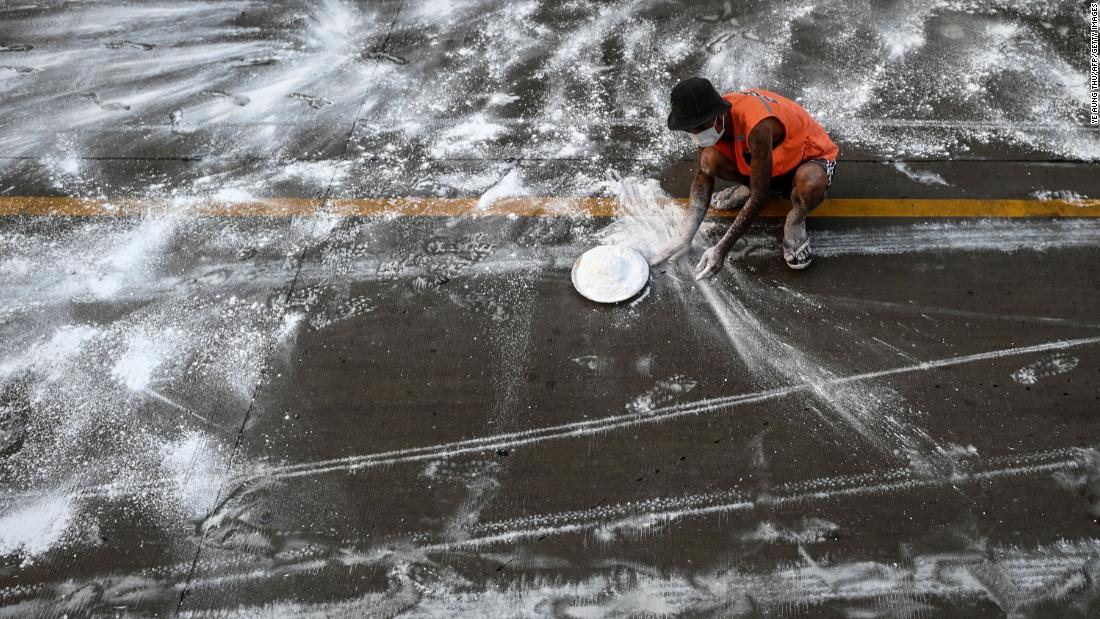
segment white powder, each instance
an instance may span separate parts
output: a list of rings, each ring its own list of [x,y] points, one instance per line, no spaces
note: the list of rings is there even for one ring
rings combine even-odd
[[[196,431],[187,433],[175,442],[164,445],[161,449],[162,464],[176,487],[175,498],[188,515],[197,518],[201,518],[213,509],[221,481],[219,466],[224,463],[224,456],[217,444],[208,437]]]
[[[32,345],[19,356],[11,356],[0,362],[0,379],[29,369],[33,369],[46,372],[51,379],[59,379],[64,377],[67,363],[81,352],[86,343],[101,334],[100,330],[86,325],[67,325],[61,327],[46,341]]]
[[[49,494],[0,516],[0,555],[20,553],[27,559],[34,557],[48,550],[62,537],[69,525],[73,513],[72,498],[61,494]]]
[[[317,187],[327,187],[330,182],[336,185],[342,183],[350,166],[348,162],[316,161],[297,161],[286,165],[276,178],[278,180],[288,180],[304,182]]]
[[[1040,201],[1062,201],[1079,206],[1088,206],[1088,197],[1082,194],[1068,190],[1049,190],[1041,189],[1031,193],[1031,196]]]
[[[507,198],[520,197],[528,194],[528,191],[524,185],[519,172],[518,168],[513,168],[507,174],[491,187],[482,194],[477,203],[476,207],[479,211],[486,209],[493,205],[496,201]]]
[[[483,115],[478,114],[471,117],[465,122],[459,123],[449,129],[442,132],[440,140],[431,147],[432,156],[443,157],[465,152],[472,152],[484,143],[495,139],[506,132],[506,127],[486,119]]]
[[[914,22],[907,22],[899,27],[889,29],[879,34],[888,53],[890,60],[894,61],[902,59],[909,52],[921,48],[926,41],[922,31],[924,26],[919,20]]]
[[[465,8],[465,2],[452,0],[435,0],[431,2],[420,3],[418,7],[414,10],[413,15],[419,22],[434,23],[441,23],[453,18],[458,12]]]
[[[255,199],[253,195],[243,188],[231,187],[227,187],[219,190],[212,197],[218,201],[228,203],[237,203],[253,201]]]
[[[81,159],[74,153],[67,153],[62,157],[48,157],[44,159],[44,163],[49,170],[55,174],[51,174],[54,184],[59,188],[65,188],[65,181],[71,179],[80,180],[81,164]]]
[[[761,522],[755,530],[742,536],[746,540],[770,543],[784,543],[805,545],[827,541],[833,533],[839,531],[839,526],[829,521],[815,517],[803,517],[799,525],[794,527],[785,527],[770,521]]]
[[[493,93],[487,96],[487,104],[490,106],[502,106],[513,102],[519,99],[518,96],[507,93]]]
[[[129,389],[133,391],[142,391],[148,388],[152,380],[152,376],[157,367],[163,361],[163,353],[157,349],[156,344],[148,338],[138,337],[131,341],[129,348],[116,362],[111,372],[112,376]]]
[[[584,296],[597,302],[612,303],[628,299],[640,291],[648,280],[649,271],[647,262],[637,252],[625,247],[613,245],[600,245],[586,252],[578,260],[573,269],[573,282],[577,290]]]
[[[628,247],[647,257],[651,257],[672,244],[680,238],[689,218],[687,211],[676,204],[671,195],[661,188],[659,180],[650,178],[622,177],[612,169],[608,175],[606,189],[615,195],[618,201],[615,220],[599,234],[603,243]]]
[[[923,184],[930,185],[940,185],[949,186],[950,184],[940,175],[934,172],[913,170],[907,163],[899,161],[894,163],[894,168],[909,178]]]

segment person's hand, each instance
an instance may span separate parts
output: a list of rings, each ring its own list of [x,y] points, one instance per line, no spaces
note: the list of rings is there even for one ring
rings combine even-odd
[[[691,248],[691,241],[680,240],[669,245],[652,256],[649,261],[651,266],[655,266],[666,261],[673,261],[686,254]]]
[[[715,245],[705,252],[694,269],[695,279],[698,280],[711,277],[716,274],[722,269],[728,253],[729,252],[720,245]]]

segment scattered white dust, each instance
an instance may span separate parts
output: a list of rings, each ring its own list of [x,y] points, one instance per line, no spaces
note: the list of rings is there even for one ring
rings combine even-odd
[[[337,186],[341,184],[348,172],[350,165],[347,161],[295,161],[286,165],[281,172],[279,179],[291,180],[301,182],[316,188],[325,188],[331,184]]]
[[[18,372],[30,369],[41,371],[52,378],[59,379],[64,377],[64,368],[71,358],[80,353],[85,344],[101,334],[100,329],[86,325],[65,325],[57,329],[49,339],[32,345],[21,354],[10,356],[0,362],[0,378],[5,378]]]
[[[710,414],[724,411],[731,407],[760,402],[797,394],[815,394],[817,388],[830,389],[840,386],[848,386],[896,375],[925,372],[934,369],[1029,354],[1062,350],[1100,343],[1100,337],[1045,342],[1037,345],[996,350],[915,363],[910,365],[843,376],[815,386],[805,377],[799,376],[790,385],[735,395],[716,397],[664,407],[645,413],[630,413],[571,422],[555,426],[545,426],[439,444],[265,468],[261,478],[287,478],[319,475],[334,471],[351,471],[406,462],[415,462],[441,458],[452,458],[469,453],[483,453],[501,449],[508,449],[547,441],[598,434],[615,429],[669,420],[688,415]],[[951,462],[959,453],[944,448],[941,452]],[[246,479],[258,479],[246,475]]]
[[[117,360],[111,371],[112,375],[123,385],[133,391],[145,391],[153,381],[153,374],[158,366],[163,360],[165,355],[163,349],[149,338],[144,336],[138,336],[131,340],[127,349]]]
[[[239,187],[226,187],[219,190],[212,195],[212,198],[218,201],[228,203],[237,203],[254,201],[255,197],[246,189]]]
[[[617,207],[614,221],[600,232],[602,242],[631,248],[648,259],[680,238],[689,218],[687,212],[673,200],[672,196],[662,189],[657,179],[642,179],[634,177],[623,177],[614,171],[610,171],[606,187],[617,197]]]
[[[509,104],[519,99],[519,96],[508,93],[491,93],[487,98],[487,102],[489,106],[500,106]]]
[[[1045,190],[1041,189],[1032,192],[1031,196],[1037,200],[1046,201],[1061,201],[1080,206],[1087,206],[1089,199],[1086,195],[1070,190]]]
[[[62,18],[21,23],[12,28],[57,44],[34,50],[38,90],[28,90],[3,111],[8,125],[32,129],[0,135],[0,147],[12,156],[40,156],[45,178],[67,193],[96,197],[112,190],[91,179],[100,150],[125,155],[148,144],[112,141],[92,129],[123,114],[77,96],[61,96],[74,81],[102,91],[100,100],[150,125],[182,122],[218,133],[197,155],[317,155],[327,145],[317,140],[319,116],[361,104],[365,117],[399,129],[398,139],[420,140],[427,111],[443,114],[426,139],[429,153],[482,155],[514,135],[510,156],[615,157],[607,125],[636,132],[639,157],[658,169],[685,152],[683,140],[662,128],[668,90],[681,67],[694,63],[724,88],[777,84],[805,61],[797,46],[798,30],[811,23],[831,27],[838,48],[860,58],[878,52],[888,63],[837,62],[821,67],[787,94],[801,97],[837,137],[891,156],[904,149],[921,155],[965,152],[966,142],[1015,144],[1066,157],[1097,158],[1097,141],[1073,124],[1084,104],[1086,76],[1029,23],[1050,3],[1024,4],[1019,18],[1006,16],[998,3],[922,3],[890,13],[838,4],[779,3],[773,11],[736,17],[730,9],[701,21],[690,15],[655,18],[648,2],[577,3],[568,15],[546,20],[538,2],[448,1],[418,8],[413,26],[426,42],[406,66],[363,47],[391,27],[393,19],[349,2],[325,0],[304,15],[287,15],[285,34],[261,39],[237,23],[245,2],[195,3],[183,7],[71,5]],[[170,218],[148,218],[136,226],[92,223],[57,240],[58,246],[4,252],[5,311],[30,314],[44,307],[75,324],[68,301],[88,292],[100,300],[150,302],[114,324],[98,327],[74,324],[28,342],[0,362],[0,376],[29,372],[40,406],[73,432],[120,423],[108,446],[133,458],[97,454],[82,473],[140,477],[144,464],[173,480],[173,491],[192,513],[200,513],[214,479],[211,467],[223,444],[194,428],[168,432],[146,422],[162,412],[142,400],[113,400],[118,386],[145,391],[158,382],[246,399],[253,394],[270,344],[291,339],[303,318],[268,306],[268,292],[249,288],[253,271],[225,263],[193,277],[160,277],[154,267],[179,225]],[[550,582],[472,597],[457,587],[425,595],[420,608],[535,610],[567,600],[574,615],[674,612],[695,605],[704,608],[758,594],[781,610],[796,602],[910,594],[982,595],[968,558],[937,555],[914,563],[944,570],[810,560],[759,576],[732,570],[695,579],[642,573],[629,586],[603,577],[576,583]],[[982,222],[819,235],[821,255],[959,250],[1026,251],[1100,244],[1098,228],[1074,221],[1033,227]],[[301,162],[226,178],[215,173],[194,181],[161,181],[137,189],[186,202],[195,193],[229,202],[250,201],[272,180],[322,185],[344,173],[324,163]],[[624,215],[609,232],[646,255],[672,239],[684,215],[654,181],[614,181]],[[0,516],[0,552],[35,556],[58,544],[77,515],[72,499],[49,493]],[[482,209],[503,198],[534,194],[536,183],[508,164],[487,162],[467,172],[444,172],[416,187],[426,193],[491,186],[478,202]],[[1067,542],[1063,548],[998,548],[993,561],[1022,566],[1028,591],[1050,586],[1050,570],[1078,573],[1096,554],[1095,544]],[[73,62],[119,29],[174,53],[127,60],[125,75],[110,64]],[[275,251],[297,251],[333,232],[339,220],[295,223],[290,235],[259,244]],[[66,449],[66,443],[33,445],[26,447],[43,478],[64,478],[70,470],[57,463],[88,455]],[[378,160],[371,190],[410,176],[406,153],[374,151],[368,134],[360,146]],[[516,84],[528,76],[546,86],[518,120],[501,116],[517,101]],[[1076,357],[1022,367],[1024,381],[1076,367]],[[791,379],[833,389],[838,382],[813,363]],[[597,182],[580,172],[564,178],[556,192],[586,191]],[[608,46],[623,55],[616,85],[589,87],[606,83]],[[188,334],[185,346],[157,347],[155,339],[172,327]],[[322,111],[288,98],[294,92],[336,102]],[[1038,191],[1036,199],[1085,200],[1079,193]],[[574,361],[597,372],[611,361],[591,355]],[[395,96],[433,106],[384,109]],[[478,33],[459,48],[444,43],[454,32]],[[946,67],[960,68],[942,83],[927,83]],[[931,55],[924,36],[947,40]],[[917,182],[946,184],[941,177],[918,174]],[[225,97],[194,97],[201,90],[224,91]],[[1032,97],[1046,81],[1052,86],[1048,97]],[[12,247],[32,244],[11,233]],[[694,53],[712,43],[702,64]],[[406,592],[421,584],[403,576]],[[643,517],[632,523],[643,530],[652,523]],[[572,95],[581,86],[591,97]]]
[[[1041,379],[1068,373],[1078,366],[1080,360],[1076,357],[1065,353],[1051,356],[1034,362],[1020,368],[1011,374],[1012,379],[1018,383],[1025,385],[1034,385]]]
[[[755,530],[743,536],[744,540],[757,541],[769,543],[784,543],[800,545],[808,545],[826,541],[841,528],[834,523],[817,517],[803,517],[797,526],[787,527],[771,521],[761,522]]]
[[[68,529],[74,513],[73,499],[65,494],[51,493],[25,502],[21,502],[12,509],[0,515],[0,555],[19,554],[29,561],[48,550],[60,541]]]
[[[208,514],[214,508],[222,478],[219,474],[219,465],[224,464],[220,446],[208,436],[198,431],[189,431],[173,442],[163,445],[161,449],[163,466],[176,488],[174,498],[189,517],[198,519]]]
[[[950,184],[940,175],[934,172],[913,170],[906,162],[899,161],[894,163],[895,168],[909,178],[923,184],[930,185],[938,185],[949,186]]]
[[[501,178],[493,185],[481,195],[476,205],[477,210],[486,210],[499,200],[509,198],[522,197],[528,194],[528,189],[524,186],[519,168],[512,168]]]
[[[588,370],[596,372],[606,370],[612,366],[613,359],[607,356],[595,355],[585,355],[571,359],[572,362]]]
[[[683,375],[677,375],[669,378],[656,381],[655,385],[637,397],[627,405],[627,410],[642,413],[650,413],[659,407],[668,405],[674,401],[680,396],[693,390],[698,382]],[[644,375],[648,373],[648,367],[643,365],[637,368]],[[648,358],[648,363],[652,365],[652,358]]]
[[[931,475],[950,474],[952,461],[937,440],[912,420],[916,411],[895,391],[882,383],[837,384],[837,374],[794,342],[788,341],[765,323],[760,314],[750,309],[750,304],[763,297],[761,283],[735,269],[732,273],[737,289],[702,279],[696,286],[712,310],[724,335],[744,364],[745,371],[764,380],[781,379],[788,382],[802,382],[808,385],[812,403],[808,406],[828,427],[847,440],[853,439],[875,448],[887,456],[908,455],[912,466]]]
[[[482,116],[478,115],[443,131],[442,139],[434,143],[431,151],[432,157],[443,158],[460,153],[475,153],[486,142],[494,140],[506,131],[506,127],[498,123],[488,120]],[[409,124],[416,125],[415,121]]]
[[[923,32],[923,25],[918,19],[898,27],[892,27],[881,32],[881,37],[891,60],[899,60],[914,50],[924,45],[925,39]]]

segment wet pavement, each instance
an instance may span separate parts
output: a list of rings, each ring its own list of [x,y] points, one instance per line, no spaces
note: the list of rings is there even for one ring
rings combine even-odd
[[[0,616],[559,616],[1092,616],[1100,611],[1100,457],[1097,447],[1100,358],[1100,222],[1097,218],[1099,135],[1087,126],[1082,9],[1073,3],[703,4],[693,11],[669,2],[322,2],[278,6],[255,2],[131,3],[48,2],[0,9],[0,211],[49,197],[59,214],[0,218]],[[699,72],[730,88],[757,85],[801,97],[843,148],[830,197],[887,206],[901,200],[940,200],[911,217],[816,217],[808,225],[818,259],[803,273],[782,264],[775,218],[755,226],[717,279],[695,283],[688,262],[656,268],[640,297],[611,307],[585,301],[570,285],[571,262],[593,244],[615,240],[647,251],[673,234],[692,169],[687,141],[664,130],[666,91],[680,78]],[[400,197],[477,199],[468,215],[342,214],[337,203]],[[1016,200],[1023,210],[1057,202],[1081,217],[937,218],[953,200]],[[548,215],[484,214],[498,200],[596,196],[614,200],[618,214],[599,218],[562,202]],[[320,205],[313,216],[273,216],[285,198]],[[721,235],[728,218],[707,222],[693,256]],[[258,217],[207,215],[240,204],[256,205]],[[146,216],[111,216],[122,203],[150,205]],[[98,216],[74,216],[82,199]]]

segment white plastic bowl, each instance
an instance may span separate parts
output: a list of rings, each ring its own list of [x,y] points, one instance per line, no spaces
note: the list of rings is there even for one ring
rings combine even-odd
[[[637,251],[626,247],[614,245],[601,245],[588,250],[577,259],[572,267],[571,278],[575,289],[584,297],[599,303],[617,303],[628,299],[639,293],[647,284],[649,277],[649,264]]]

